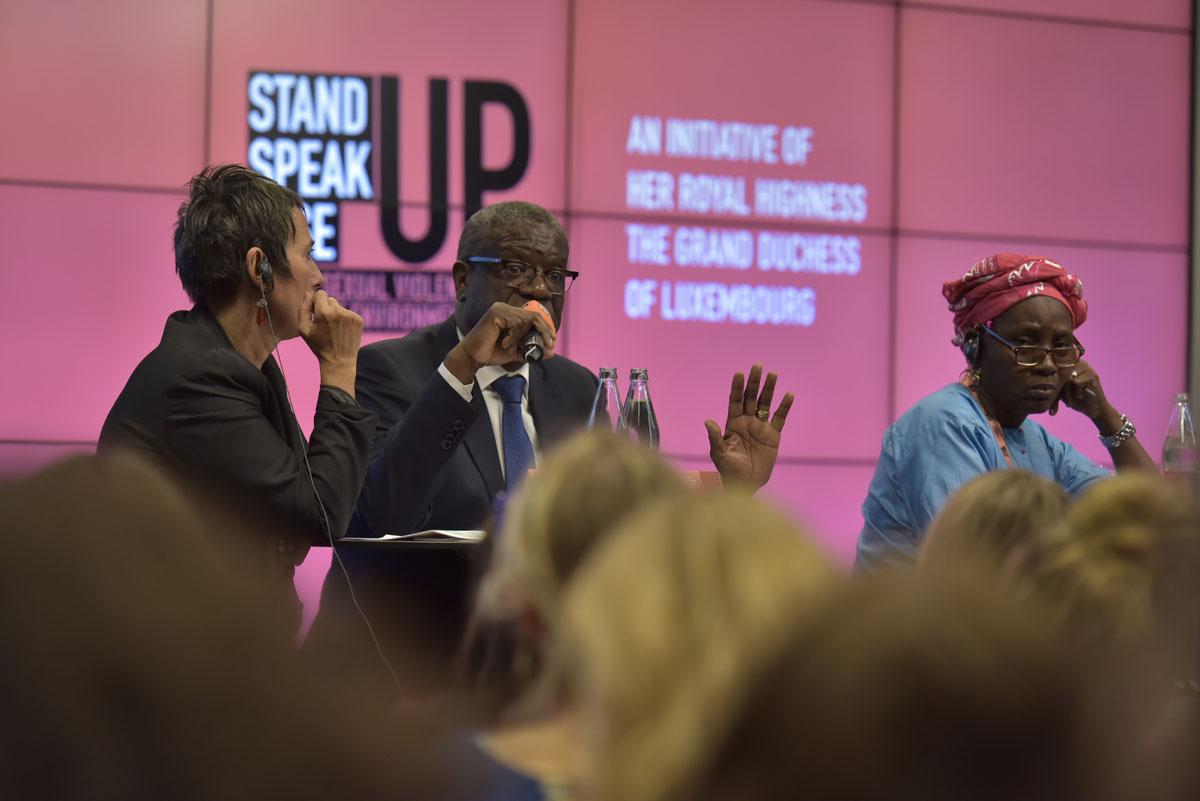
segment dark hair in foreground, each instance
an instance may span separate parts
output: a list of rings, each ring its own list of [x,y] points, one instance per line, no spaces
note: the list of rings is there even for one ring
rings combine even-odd
[[[1135,711],[1142,705],[1128,696],[1131,687],[1107,679],[1103,665],[1079,662],[1037,615],[1016,606],[982,574],[973,577],[965,572],[956,578],[938,574],[872,576],[845,587],[758,682],[723,746],[680,798],[689,801],[732,801],[750,798],[820,799],[824,801],[1096,801],[1100,799],[1157,798],[1156,777],[1127,771],[1145,724]]]
[[[281,625],[268,587],[243,564],[240,552],[224,550],[206,511],[144,462],[123,456],[72,458],[28,480],[0,486],[0,516],[9,535],[0,569],[0,704],[0,799],[186,799],[190,801],[441,798],[419,773],[437,736],[412,724],[400,726],[377,697],[297,660],[289,626]]]
[[[245,255],[252,246],[261,247],[278,277],[292,276],[286,255],[287,244],[297,234],[292,217],[292,208],[303,209],[303,203],[295,192],[239,164],[209,165],[188,182],[188,199],[180,205],[174,233],[175,266],[183,287],[192,302],[204,302],[217,310],[232,301],[239,286],[246,282]]]

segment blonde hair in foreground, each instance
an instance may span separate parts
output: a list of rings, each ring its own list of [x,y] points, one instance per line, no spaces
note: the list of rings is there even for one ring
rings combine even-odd
[[[1070,496],[1057,482],[1025,470],[1011,469],[988,472],[967,482],[949,498],[927,532],[921,547],[920,560],[922,567],[955,567],[965,559],[980,561],[996,569],[1013,568],[1039,550],[1047,531],[1060,523],[1070,504]]]
[[[1175,658],[1186,660],[1194,658],[1200,614],[1197,578],[1200,574],[1200,518],[1188,493],[1155,475],[1125,474],[1091,487],[1069,512],[1062,526],[1055,530],[1031,577],[1032,587],[1052,609],[1057,623],[1088,646],[1102,648],[1156,643],[1177,651]]]
[[[593,796],[601,801],[656,801],[670,797],[699,762],[704,760],[758,668],[796,627],[804,612],[835,583],[835,571],[820,550],[776,510],[748,496],[728,493],[674,498],[655,503],[627,521],[593,556],[567,593],[564,604],[558,667],[574,690],[586,736],[598,748]]]
[[[683,494],[687,491],[678,473],[654,451],[600,431],[577,435],[552,454],[511,502],[492,565],[480,588],[479,611],[484,617],[503,618],[514,613],[518,604],[532,603],[546,621],[555,619],[562,589],[595,543],[620,520],[647,500]]]

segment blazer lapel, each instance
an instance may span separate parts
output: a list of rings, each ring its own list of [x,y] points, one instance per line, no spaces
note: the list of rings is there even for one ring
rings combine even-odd
[[[546,368],[540,361],[531,365],[529,395],[530,413],[533,418],[538,435],[540,450],[544,453],[552,448],[579,428],[579,421],[572,418],[568,407],[561,401],[559,389]]]
[[[471,404],[480,414],[464,435],[463,444],[476,467],[479,471],[491,498],[507,488],[501,468],[490,416],[482,397],[482,389],[476,381],[473,391]]]
[[[490,496],[507,489],[501,469],[490,418],[482,396],[482,389],[476,381],[473,391],[471,404],[480,414],[463,437],[463,444],[469,457],[479,472]],[[435,372],[448,354],[459,341],[455,319],[453,315],[439,326],[435,334],[433,353],[435,359],[429,368],[431,373]]]
[[[302,456],[307,448],[303,435],[291,414],[285,379],[273,355],[272,355],[267,358],[262,370],[271,388],[271,398],[264,398],[264,414],[293,450]],[[274,402],[269,404],[268,399]]]
[[[297,454],[302,456],[307,446],[291,412],[288,400],[285,379],[274,356],[269,354],[261,369],[270,391],[260,395],[263,405],[263,413],[273,427]],[[189,315],[196,323],[195,327],[196,337],[210,347],[222,347],[237,351],[211,310],[201,302],[194,306]]]
[[[435,372],[440,364],[454,347],[459,343],[456,322],[453,315],[437,327],[434,337],[433,360],[429,365],[430,373]]]

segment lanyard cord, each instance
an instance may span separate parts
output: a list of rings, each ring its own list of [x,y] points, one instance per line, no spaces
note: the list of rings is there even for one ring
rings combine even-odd
[[[1009,468],[1014,468],[1015,466],[1010,454],[1009,449],[1002,428],[998,422],[987,410],[984,406],[975,388],[970,382],[969,378],[964,377],[961,383],[969,390],[983,412],[991,427],[992,431],[1006,463]]]

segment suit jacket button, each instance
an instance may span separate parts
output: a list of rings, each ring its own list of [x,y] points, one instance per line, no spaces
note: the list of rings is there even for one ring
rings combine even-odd
[[[447,451],[451,450],[454,444],[452,440],[448,438],[444,438],[441,443],[442,448]]]

